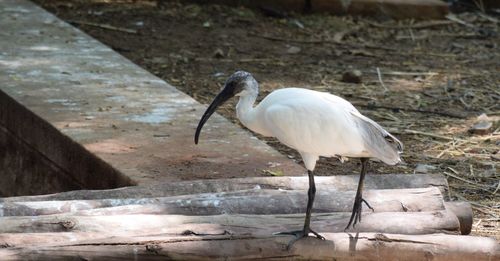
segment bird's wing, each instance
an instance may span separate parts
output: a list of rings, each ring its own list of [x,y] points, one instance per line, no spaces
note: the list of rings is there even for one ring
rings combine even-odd
[[[307,90],[303,91],[299,89],[291,89],[287,92],[280,92],[284,95],[275,96],[259,105],[263,113],[261,116],[265,123],[266,129],[270,132],[283,143],[288,146],[303,152],[311,153],[323,156],[330,156],[341,155],[350,156],[361,155],[364,149],[363,143],[358,133],[357,127],[348,111],[356,109],[346,101],[340,98],[334,99],[334,103],[328,100],[322,99],[320,93]],[[347,103],[347,110],[344,103]]]
[[[354,117],[355,121],[359,128],[364,141],[367,148],[370,152],[374,158],[377,158],[383,161],[384,163],[392,165],[396,164],[401,161],[399,155],[403,150],[403,144],[395,137],[380,126],[379,124],[358,112],[359,111],[351,111],[351,113]]]
[[[272,135],[286,145],[295,149],[300,150],[301,146],[296,141],[303,140],[300,135],[306,131],[304,128],[300,128],[301,122],[301,113],[295,110],[291,107],[286,104],[275,104],[268,107],[265,111],[263,116],[265,121],[266,129],[270,131]],[[302,130],[302,132],[298,132],[295,130]]]
[[[403,149],[403,144],[398,139],[381,127],[378,123],[363,115],[348,101],[340,97],[323,92],[322,97],[337,106],[341,106],[344,110],[348,111],[353,117],[354,121],[358,127],[360,135],[361,135],[364,142],[372,157],[377,158],[388,164],[395,164],[401,161],[399,155]]]
[[[339,155],[351,157],[370,157],[377,158],[388,164],[397,164],[400,160],[399,154],[402,150],[402,143],[396,138],[386,131],[377,123],[361,114],[353,105],[343,98],[326,93],[296,88],[289,88],[274,92],[264,99],[259,106],[260,118],[264,119],[265,129],[284,144],[297,150],[322,156],[332,156]]]
[[[266,108],[264,114],[264,120],[266,128],[270,133],[282,143],[289,147],[296,149],[301,154],[305,167],[309,170],[314,170],[318,156],[326,156],[324,152],[328,153],[329,146],[323,141],[325,135],[321,131],[321,117],[312,112],[310,107],[301,107],[301,100],[288,100],[286,103],[274,104]]]
[[[346,100],[341,97],[328,93],[324,92],[316,92],[318,96],[319,96],[326,101],[331,104],[331,105],[346,111],[353,111],[358,112],[358,111],[350,102]]]

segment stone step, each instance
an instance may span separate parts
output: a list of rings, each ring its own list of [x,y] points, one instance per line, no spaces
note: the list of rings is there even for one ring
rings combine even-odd
[[[212,117],[204,129],[203,138],[199,145],[194,145],[193,138],[197,123],[206,107],[128,60],[101,43],[30,2],[23,0],[2,0],[0,6],[0,103],[0,174],[6,177],[0,181],[0,196],[49,193],[74,189],[94,189],[111,188],[129,185],[208,178],[222,178],[266,175],[263,170],[280,171],[287,175],[302,175],[305,170],[253,136],[219,115]]]

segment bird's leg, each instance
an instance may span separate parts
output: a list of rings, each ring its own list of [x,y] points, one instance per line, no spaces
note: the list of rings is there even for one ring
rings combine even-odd
[[[368,165],[368,158],[361,158],[361,162],[362,166],[357,190],[351,216],[348,224],[345,229],[346,230],[352,225],[353,229],[357,223],[361,222],[362,204],[363,203],[365,203],[367,207],[374,211],[374,210],[365,199],[362,198],[362,195],[364,183],[364,177],[365,177]]]
[[[324,240],[324,237],[320,235],[316,232],[311,229],[310,228],[310,221],[312,212],[313,204],[315,197],[316,190],[313,172],[312,171],[308,171],[309,182],[308,199],[306,210],[306,216],[303,229],[305,236],[307,236],[310,232],[314,234],[316,237]]]
[[[274,235],[292,235],[296,237],[290,241],[287,248],[290,248],[294,243],[300,239],[309,235],[309,233],[313,233],[316,237],[320,239],[325,240],[325,238],[318,233],[314,231],[310,228],[310,224],[311,216],[316,189],[315,185],[313,172],[308,170],[309,182],[308,199],[306,211],[306,215],[303,228],[302,230],[275,233]]]

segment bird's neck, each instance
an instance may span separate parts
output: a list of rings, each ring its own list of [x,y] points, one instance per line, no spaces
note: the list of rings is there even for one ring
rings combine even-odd
[[[257,96],[257,94],[246,94],[248,95],[241,96],[238,103],[237,102],[236,108],[237,116],[238,118],[244,126],[251,129],[252,121],[255,118],[252,116],[254,112],[253,104],[255,103]]]

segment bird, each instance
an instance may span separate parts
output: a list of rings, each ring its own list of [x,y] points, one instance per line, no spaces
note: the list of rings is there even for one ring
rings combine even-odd
[[[310,227],[311,216],[316,190],[314,179],[314,170],[319,157],[359,158],[361,162],[361,169],[358,185],[350,218],[345,230],[361,221],[362,203],[366,204],[369,209],[374,210],[362,196],[365,176],[370,158],[378,160],[390,165],[394,165],[402,161],[400,155],[403,150],[403,144],[396,138],[374,121],[363,115],[348,101],[338,96],[328,93],[302,88],[283,88],[275,90],[269,94],[258,104],[254,106],[259,92],[259,84],[250,72],[243,71],[235,71],[225,82],[223,87],[206,110],[200,120],[195,132],[194,143],[198,144],[200,134],[204,125],[220,105],[235,96],[239,98],[236,108],[237,117],[244,126],[254,132],[269,137],[274,137],[287,146],[298,151],[307,170],[309,185],[305,219],[303,228],[299,230],[274,233],[278,235],[294,235],[288,246],[311,233],[321,240],[326,239]]]

